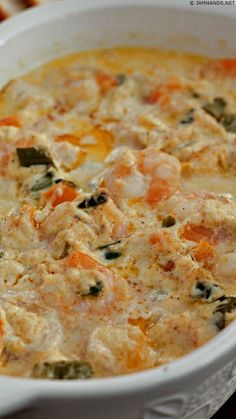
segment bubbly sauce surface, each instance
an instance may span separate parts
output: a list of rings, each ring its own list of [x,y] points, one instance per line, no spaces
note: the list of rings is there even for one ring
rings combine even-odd
[[[8,83],[0,94],[0,374],[55,379],[78,379],[126,374],[159,366],[172,361],[199,347],[216,335],[235,318],[236,294],[236,59],[216,59],[146,48],[116,48],[108,50],[83,52],[56,60]]]

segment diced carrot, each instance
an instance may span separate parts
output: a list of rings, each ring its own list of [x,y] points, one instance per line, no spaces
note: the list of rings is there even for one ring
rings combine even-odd
[[[211,245],[216,245],[221,242],[227,240],[231,237],[231,235],[227,228],[224,226],[218,226],[220,227],[214,229],[212,228],[208,228],[204,226],[199,226],[188,224],[189,225],[185,225],[181,232],[181,237],[185,238],[185,239],[197,242],[204,241],[210,244]]]
[[[184,86],[181,80],[178,76],[173,76],[169,78],[166,84],[166,87],[168,91],[172,91],[181,90],[185,87]]]
[[[67,263],[70,268],[77,267],[79,267],[83,269],[94,269],[99,267],[103,267],[97,261],[90,256],[84,253],[80,252],[73,251],[69,256],[67,260]]]
[[[60,182],[62,183],[59,184],[54,186],[48,190],[44,193],[44,197],[46,200],[50,200],[52,204],[52,207],[55,207],[63,202],[72,201],[77,197],[77,191],[72,187],[65,183]]]
[[[196,242],[205,241],[213,245],[217,243],[216,237],[215,236],[214,231],[212,228],[208,228],[204,226],[200,226],[188,224],[186,225],[185,225],[181,232],[181,236],[185,239]]]
[[[215,254],[215,248],[210,244],[205,241],[201,240],[197,246],[193,249],[193,255],[196,261],[203,263],[203,264],[205,268],[209,268],[211,266],[211,262]]]
[[[160,241],[160,236],[158,234],[154,233],[152,234],[151,235],[149,239],[149,243],[152,245],[154,245],[158,243],[159,245]]]
[[[130,318],[128,319],[128,323],[134,326],[138,326],[144,334],[145,332],[148,327],[149,320],[148,320],[140,317],[138,318]]]
[[[168,198],[170,194],[170,192],[166,181],[161,179],[160,179],[153,181],[149,187],[146,200],[148,204],[152,207],[153,207],[159,202],[164,199]]]
[[[151,104],[160,103],[160,105],[166,107],[169,103],[171,98],[171,94],[175,92],[183,89],[183,85],[181,81],[177,77],[173,77],[166,81],[167,82],[160,85],[156,88],[145,98],[145,102]]]
[[[146,337],[144,333],[137,334],[133,337],[131,332],[130,335],[132,345],[126,346],[124,354],[124,360],[126,360],[126,371],[130,371],[129,372],[146,368],[149,368],[153,366],[153,361],[150,359],[149,344],[148,338]]]
[[[228,77],[236,78],[236,59],[216,59],[218,60],[213,60],[207,63],[202,67],[200,71],[200,75],[203,77],[212,76],[212,75],[219,78]]]
[[[116,79],[115,79],[109,75],[101,71],[98,71],[95,76],[96,79],[98,84],[100,87],[102,92],[105,92],[110,89],[117,86],[117,82]]]
[[[153,105],[154,104],[158,103],[163,107],[167,106],[169,104],[171,96],[170,95],[170,94],[160,89],[155,89],[157,90],[154,90],[144,99],[146,103]]]
[[[151,92],[147,97],[146,99],[145,97],[145,101],[150,104],[154,104],[158,102],[158,101],[161,97],[163,93],[158,89],[152,91]]]
[[[22,125],[18,117],[14,115],[7,117],[0,120],[0,126],[11,126],[15,127],[20,128]]]

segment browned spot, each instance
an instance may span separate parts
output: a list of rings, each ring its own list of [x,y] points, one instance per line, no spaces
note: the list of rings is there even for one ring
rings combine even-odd
[[[166,272],[169,272],[174,270],[175,269],[175,265],[174,261],[170,260],[169,259],[166,263],[162,264],[160,263],[161,268]]]

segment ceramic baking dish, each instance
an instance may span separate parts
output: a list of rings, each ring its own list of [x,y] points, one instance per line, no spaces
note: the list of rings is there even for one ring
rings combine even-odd
[[[165,48],[204,53],[214,56],[236,56],[235,34],[236,30],[236,6],[200,6],[186,0],[66,0],[41,7],[18,16],[0,26],[0,85],[31,68],[56,56],[65,54],[76,50],[123,45],[160,46]],[[56,382],[0,377],[0,416],[26,408],[21,418],[32,419],[46,417],[53,419],[69,418],[92,419],[133,419],[178,418],[201,419],[210,418],[236,389],[236,323],[233,323],[206,345],[187,356],[166,366],[143,372],[115,378],[95,379],[88,381]]]

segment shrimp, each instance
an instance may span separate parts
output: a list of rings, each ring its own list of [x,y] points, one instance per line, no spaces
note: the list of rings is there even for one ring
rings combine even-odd
[[[225,59],[217,59],[209,61],[203,65],[203,66],[200,70],[200,77],[205,78],[211,78],[209,79],[215,78],[224,79],[230,78],[235,79],[236,77],[236,59],[233,59],[227,58]]]
[[[120,309],[123,305],[128,303],[130,299],[127,283],[122,277],[114,273],[105,267],[87,253],[76,251],[72,251],[64,261],[59,261],[53,270],[53,274],[48,272],[43,274],[44,278],[43,284],[39,288],[39,292],[43,301],[48,305],[61,311],[71,311],[78,314],[106,316],[110,314],[115,308]]]
[[[109,242],[111,240],[116,240],[120,238],[126,234],[129,228],[129,224],[126,218],[123,213],[119,210],[115,204],[112,199],[108,198],[107,202],[104,205],[98,206],[92,210],[92,214],[93,220],[95,224],[98,237],[98,245]]]
[[[53,251],[58,249],[59,253],[63,251],[65,240],[67,240],[67,236],[71,238],[69,241],[73,244],[83,236],[83,241],[86,245],[90,245],[96,237],[94,230],[94,224],[92,218],[88,215],[83,213],[70,202],[66,202],[57,206],[47,214],[42,211],[40,214],[44,218],[40,224],[39,232],[41,239],[46,240],[52,247]]]
[[[179,221],[183,221],[187,219],[194,224],[200,224],[203,220],[206,225],[212,226],[225,224],[228,227],[236,227],[235,208],[235,203],[228,197],[210,192],[203,191],[198,193],[192,192],[192,193],[180,191],[177,191],[165,201],[158,204],[158,213],[163,217],[169,214],[174,215]]]
[[[156,232],[151,233],[150,237],[149,238],[149,242],[155,249],[158,253],[158,254],[167,255],[173,254],[180,253],[181,249],[181,248],[180,244],[176,237],[172,232],[160,230],[157,229]]]
[[[138,165],[140,170],[147,178],[149,175],[150,179],[146,197],[147,202],[151,206],[155,206],[158,202],[171,196],[173,192],[179,188],[180,184],[180,172],[181,166],[179,162],[176,158],[165,153],[160,152],[154,147],[150,147],[145,150],[140,152],[138,161]]]
[[[202,216],[201,212],[202,206],[202,201],[203,201],[201,196],[195,193],[188,193],[177,191],[164,202],[160,202],[158,206],[159,214],[164,217],[169,214],[173,214],[179,221],[183,221],[188,218],[193,222],[200,222]]]
[[[54,249],[58,248],[59,252],[63,250],[65,240],[75,247],[82,241],[88,247],[97,247],[112,240],[116,240],[125,235],[129,226],[126,218],[109,197],[106,190],[100,189],[93,194],[88,196],[87,195],[79,197],[80,202],[66,202],[58,205],[50,212],[46,216],[42,222],[39,231],[42,238],[47,240],[51,244]],[[94,202],[100,199],[100,204],[94,206]]]
[[[96,370],[100,371],[101,375],[106,376],[111,374],[111,371],[115,375],[133,372],[141,369],[150,368],[155,365],[155,353],[149,345],[149,342],[146,336],[140,331],[138,327],[134,327],[129,325],[121,327],[115,327],[110,325],[106,325],[95,329],[91,335],[88,344],[87,351],[93,360]]]
[[[106,186],[116,201],[122,198],[130,199],[135,198],[143,198],[147,204],[153,207],[160,201],[165,200],[180,187],[180,164],[176,158],[160,151],[155,147],[150,147],[141,151],[123,151],[114,162],[113,167],[108,170],[105,175],[104,180]]]

